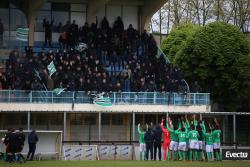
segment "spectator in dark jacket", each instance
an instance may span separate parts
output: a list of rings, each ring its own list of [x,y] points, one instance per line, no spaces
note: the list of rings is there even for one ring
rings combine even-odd
[[[17,133],[16,134],[15,129],[11,129],[6,136],[6,137],[4,142],[7,147],[6,151],[7,155],[7,157],[6,161],[10,163],[14,161],[15,159],[15,154],[17,150],[18,146],[18,142]]]
[[[45,32],[45,39],[44,46],[48,45],[47,44],[48,41],[49,47],[51,47],[52,35],[53,19],[50,24],[49,21],[45,19],[43,21],[43,25]]]
[[[23,128],[19,128],[19,132],[17,133],[17,137],[18,141],[16,142],[18,143],[17,147],[18,145],[17,150],[17,155],[16,153],[17,157],[17,161],[21,162],[23,162],[21,161],[25,162],[25,158],[24,157],[21,153],[23,149],[25,140],[25,136],[23,132]],[[22,158],[22,161],[21,160]]]
[[[3,45],[3,36],[4,30],[4,26],[0,18],[0,47],[4,46]]]
[[[11,152],[11,147],[10,142],[11,144],[12,129],[8,129],[8,131],[5,135],[3,144],[4,143],[6,147],[6,162],[10,162],[8,163],[12,162],[13,158],[13,156]]]
[[[28,160],[32,161],[33,159],[36,148],[36,144],[38,141],[38,137],[34,129],[29,135],[28,137],[29,151],[27,156],[27,160]]]
[[[153,159],[153,147],[154,135],[152,130],[151,127],[146,128],[148,129],[145,134],[144,137],[144,138],[146,145],[146,156],[145,154],[146,160],[148,160],[149,152],[150,150],[150,156],[152,161]]]
[[[156,125],[154,129],[153,128],[154,138],[154,160],[156,160],[156,156],[157,150],[158,148],[158,157],[160,161],[161,159],[161,146],[162,134],[162,130],[160,126],[161,125]]]

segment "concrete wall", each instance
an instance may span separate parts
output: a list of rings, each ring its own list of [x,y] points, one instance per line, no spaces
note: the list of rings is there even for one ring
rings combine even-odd
[[[11,112],[20,111],[28,111],[39,112],[43,111],[56,112],[65,112],[63,111],[70,112],[98,112],[102,111],[107,112],[125,112],[123,113],[130,112],[178,112],[198,112],[196,113],[203,112],[208,112],[212,111],[210,106],[202,105],[188,106],[156,105],[114,105],[111,107],[103,107],[92,104],[76,104],[74,105],[74,109],[72,109],[72,104],[42,104],[36,103],[38,104],[32,103],[33,104],[27,103],[14,103],[10,104],[6,103],[0,103],[0,112],[7,111],[13,111]]]

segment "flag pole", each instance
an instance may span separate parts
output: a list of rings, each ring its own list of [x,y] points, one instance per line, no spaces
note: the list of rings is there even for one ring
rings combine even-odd
[[[35,72],[35,76],[40,80],[41,83],[42,81],[42,84],[46,91],[48,91],[47,88],[41,78],[38,71],[35,69],[34,68]]]

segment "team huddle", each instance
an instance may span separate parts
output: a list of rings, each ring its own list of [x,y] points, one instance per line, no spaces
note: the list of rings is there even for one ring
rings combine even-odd
[[[21,127],[18,132],[15,129],[11,128],[12,129],[8,129],[8,131],[2,139],[3,143],[5,146],[5,150],[6,154],[3,156],[7,156],[5,157],[0,157],[4,160],[9,163],[15,162],[19,162],[21,163],[26,161],[27,160],[33,160],[34,155],[36,147],[36,143],[38,140],[38,138],[35,131],[34,130],[32,131],[31,132],[28,137],[29,151],[27,155],[27,159],[26,160],[22,154],[22,151],[24,147],[25,139],[25,133],[24,135],[23,130]]]
[[[153,126],[151,122],[150,126],[146,124],[146,126],[142,127],[138,123],[138,127],[140,150],[140,160],[149,160],[149,151],[150,153],[150,160],[156,160],[157,149],[158,151],[158,159],[161,160],[161,145],[163,149],[163,156],[164,160],[197,161],[222,161],[221,150],[221,131],[220,125],[216,118],[211,122],[206,122],[200,118],[199,120],[196,120],[196,116],[194,114],[190,120],[187,117],[187,116],[179,118],[177,122],[175,122],[169,118],[165,121],[163,118],[160,125]]]

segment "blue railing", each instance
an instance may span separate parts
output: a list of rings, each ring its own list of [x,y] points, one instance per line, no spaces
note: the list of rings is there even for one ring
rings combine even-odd
[[[107,94],[110,98],[113,105],[122,104],[140,104],[163,105],[210,105],[210,93],[190,93],[186,94],[178,93],[170,93],[148,92],[122,92],[120,93],[116,92]],[[67,91],[63,92],[59,95],[51,91],[33,91],[11,90],[0,90],[0,103],[93,103],[93,98],[90,93],[86,92],[79,91],[71,92]]]

